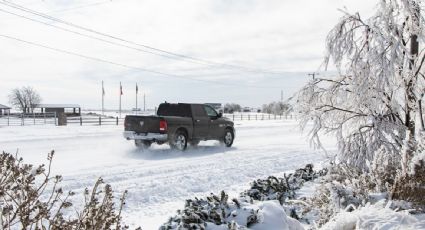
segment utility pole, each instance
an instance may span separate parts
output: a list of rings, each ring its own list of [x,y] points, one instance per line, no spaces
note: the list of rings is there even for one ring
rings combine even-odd
[[[123,92],[121,82],[120,83],[120,88],[119,103],[119,116],[121,119],[121,111],[122,107],[121,102],[121,98],[123,94]]]
[[[309,73],[308,76],[312,76],[312,80],[315,80],[315,76],[318,75],[319,75],[319,73],[313,72],[314,73]]]

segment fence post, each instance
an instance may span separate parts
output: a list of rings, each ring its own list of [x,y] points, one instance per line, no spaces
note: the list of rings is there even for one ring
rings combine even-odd
[[[250,120],[250,114],[248,114],[248,120]]]
[[[33,111],[33,123],[35,126],[35,113]]]
[[[270,121],[270,115],[269,113],[268,118]]]
[[[262,114],[262,120],[264,120],[264,114]]]
[[[57,120],[57,114],[58,113],[54,112],[54,118],[55,126],[57,126],[58,125]]]
[[[233,112],[232,116],[233,114],[233,122],[235,119],[235,114]]]
[[[43,113],[44,117],[43,115],[44,119],[44,124],[46,124],[46,113],[45,112]]]
[[[276,114],[274,114],[274,120],[276,120]]]
[[[116,124],[118,127],[119,120],[117,116],[116,119]]]
[[[258,120],[257,118],[257,114],[256,113],[255,119]]]
[[[243,120],[243,114],[241,114],[241,120]]]
[[[101,126],[101,116],[99,116],[99,126]]]
[[[282,120],[282,114],[280,114],[280,120]]]
[[[83,122],[82,116],[80,116],[80,126],[82,126]]]
[[[10,110],[8,110],[8,118],[7,123],[9,127],[10,124]]]
[[[21,124],[23,127],[25,124],[24,117],[24,113],[22,113],[22,117]]]

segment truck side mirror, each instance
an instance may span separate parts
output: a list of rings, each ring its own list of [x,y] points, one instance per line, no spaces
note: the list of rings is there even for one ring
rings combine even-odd
[[[222,112],[219,112],[217,117],[220,118],[224,115],[223,114]]]

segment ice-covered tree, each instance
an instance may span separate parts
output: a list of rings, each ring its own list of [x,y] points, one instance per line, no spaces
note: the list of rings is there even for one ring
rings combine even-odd
[[[370,171],[384,166],[388,173],[401,168],[406,173],[406,168],[415,151],[415,140],[419,131],[424,129],[422,109],[422,101],[425,90],[425,78],[424,73],[425,49],[419,46],[425,39],[425,20],[421,17],[423,1],[411,0],[380,0],[373,16],[365,20],[357,13],[352,14],[343,10],[343,16],[339,22],[328,35],[326,43],[327,53],[324,64],[326,70],[330,67],[337,69],[335,76],[316,78],[301,90],[298,96],[298,108],[302,115],[302,121],[303,127],[312,120],[313,124],[311,131],[313,143],[320,145],[319,133],[336,133],[340,150],[337,159],[365,171]]]

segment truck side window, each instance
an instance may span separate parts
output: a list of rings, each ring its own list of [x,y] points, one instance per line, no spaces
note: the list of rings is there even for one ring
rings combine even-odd
[[[193,117],[206,117],[207,115],[202,105],[193,105],[192,108]]]
[[[217,117],[218,115],[216,111],[212,108],[209,106],[204,106],[206,112],[209,117]]]

